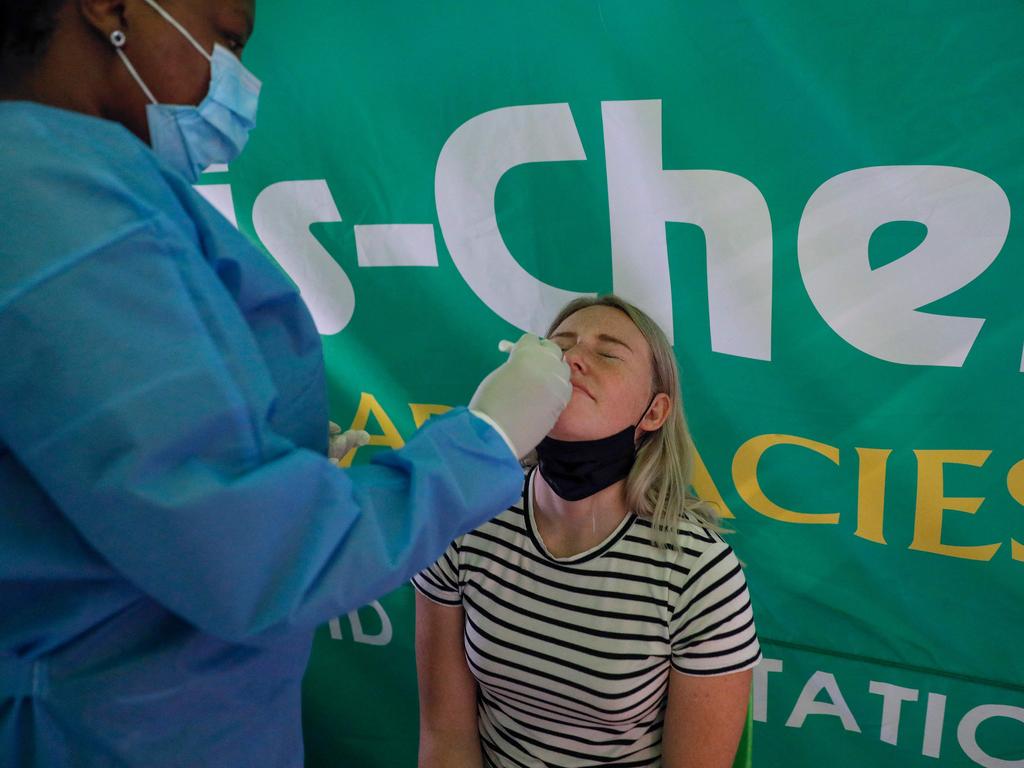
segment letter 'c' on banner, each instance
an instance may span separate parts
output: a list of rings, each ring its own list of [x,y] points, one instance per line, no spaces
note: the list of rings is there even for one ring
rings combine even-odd
[[[533,277],[515,260],[502,239],[495,214],[495,193],[501,177],[513,167],[527,163],[582,160],[587,159],[568,104],[546,104],[500,108],[478,115],[460,126],[447,140],[438,159],[435,176],[435,195],[439,222],[447,248],[462,277],[478,297],[496,314],[519,329],[542,335],[551,319],[565,303],[583,294],[558,288]]]
[[[769,499],[762,489],[757,474],[760,460],[767,449],[777,445],[793,445],[809,449],[827,458],[835,464],[839,465],[839,448],[797,436],[777,434],[767,434],[753,437],[740,446],[734,457],[732,471],[735,486],[741,498],[758,513],[783,522],[810,524],[837,524],[839,520],[839,513],[808,513],[793,511],[782,507]]]

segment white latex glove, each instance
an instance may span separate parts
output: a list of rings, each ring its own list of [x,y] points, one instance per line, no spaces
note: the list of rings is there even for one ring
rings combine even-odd
[[[329,421],[329,443],[328,456],[333,464],[338,465],[339,461],[353,448],[365,445],[369,442],[369,434],[364,430],[348,430],[343,432],[338,424]]]
[[[571,398],[570,370],[562,359],[562,350],[554,343],[531,334],[525,334],[513,345],[503,341],[498,347],[503,351],[510,350],[508,360],[488,375],[478,387],[469,405],[470,409],[495,425],[517,457],[521,458],[530,452],[552,428]]]

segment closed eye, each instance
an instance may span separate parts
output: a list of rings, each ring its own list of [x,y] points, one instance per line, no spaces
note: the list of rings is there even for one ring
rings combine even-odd
[[[224,32],[222,36],[227,41],[229,50],[236,54],[240,54],[244,47],[245,43],[241,36],[233,33]]]

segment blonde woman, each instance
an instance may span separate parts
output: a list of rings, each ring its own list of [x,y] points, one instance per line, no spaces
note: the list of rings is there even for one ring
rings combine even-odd
[[[713,511],[688,493],[692,451],[681,405],[676,359],[662,331],[641,311],[615,296],[574,300],[557,315],[547,335],[563,349],[574,389],[570,403],[536,453],[536,464],[528,470],[522,501],[474,531],[456,539],[439,561],[413,579],[417,594],[416,650],[420,690],[420,768],[518,768],[524,766],[642,766],[729,768],[745,721],[752,668],[761,657],[744,576],[732,550],[721,538]]]

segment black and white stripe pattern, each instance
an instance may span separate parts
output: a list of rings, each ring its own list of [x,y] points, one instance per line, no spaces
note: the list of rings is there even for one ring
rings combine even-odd
[[[744,577],[732,549],[717,535],[695,525],[681,524],[674,547],[667,549],[652,544],[650,522],[630,514],[607,540],[594,549],[562,560],[550,556],[537,535],[531,510],[520,504],[453,542],[437,563],[414,578],[414,586],[437,603],[463,606],[466,619],[465,644],[467,660],[480,688],[479,725],[487,765],[501,767],[660,766],[661,732],[670,666],[691,675],[717,675],[749,668],[761,658]]]

